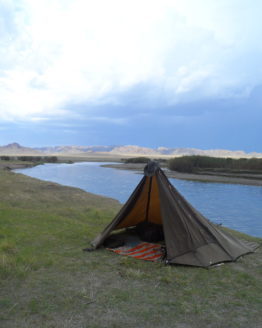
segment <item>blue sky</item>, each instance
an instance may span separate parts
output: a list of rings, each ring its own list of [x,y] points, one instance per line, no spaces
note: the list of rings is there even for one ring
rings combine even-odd
[[[72,145],[136,145],[152,147],[164,146],[171,147],[190,147],[206,149],[219,148],[262,152],[262,134],[260,125],[262,120],[262,23],[261,18],[262,2],[257,0],[156,0],[0,0],[0,146],[15,141],[27,146]]]

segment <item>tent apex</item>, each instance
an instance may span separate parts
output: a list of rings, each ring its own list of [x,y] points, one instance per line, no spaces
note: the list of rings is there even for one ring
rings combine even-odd
[[[144,171],[144,175],[147,176],[154,176],[157,170],[160,168],[158,163],[155,161],[150,160],[146,166],[145,165]]]

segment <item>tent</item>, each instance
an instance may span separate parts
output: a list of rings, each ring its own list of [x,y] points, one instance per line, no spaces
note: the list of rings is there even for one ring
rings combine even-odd
[[[234,261],[241,256],[253,252],[259,246],[255,243],[240,240],[209,221],[191,205],[185,199],[174,187],[168,180],[162,169],[154,161],[150,161],[144,168],[144,176],[128,200],[110,224],[106,227],[102,233],[98,235],[92,243],[93,247],[97,248],[101,246],[112,231],[136,226],[143,222],[149,222],[159,225],[163,228],[164,240],[166,248],[166,262],[172,264],[177,264],[206,267],[223,262]]]

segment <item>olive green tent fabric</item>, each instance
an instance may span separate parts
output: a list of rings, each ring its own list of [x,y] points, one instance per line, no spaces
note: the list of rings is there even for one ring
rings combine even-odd
[[[95,248],[99,247],[113,230],[136,226],[138,223],[146,221],[159,224],[162,224],[163,228],[167,254],[167,263],[207,267],[222,262],[231,261],[235,261],[239,256],[253,252],[259,246],[255,243],[250,243],[240,240],[219,228],[208,220],[188,203],[183,197],[170,183],[164,173],[155,162],[149,162],[144,169],[144,176],[128,200],[114,219],[96,239],[91,243]]]

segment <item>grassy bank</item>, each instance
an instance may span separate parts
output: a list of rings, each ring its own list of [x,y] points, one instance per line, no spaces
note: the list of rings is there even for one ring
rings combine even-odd
[[[0,169],[0,326],[6,328],[61,327],[76,328],[99,327],[194,327],[260,327],[261,295],[261,273],[262,255],[261,248],[254,254],[242,258],[237,262],[220,266],[209,270],[178,266],[165,266],[161,264],[149,263],[116,255],[105,250],[87,253],[81,251],[112,218],[121,205],[117,201],[93,195],[74,188],[64,187],[53,183],[41,181]],[[248,240],[262,240],[245,236]]]

